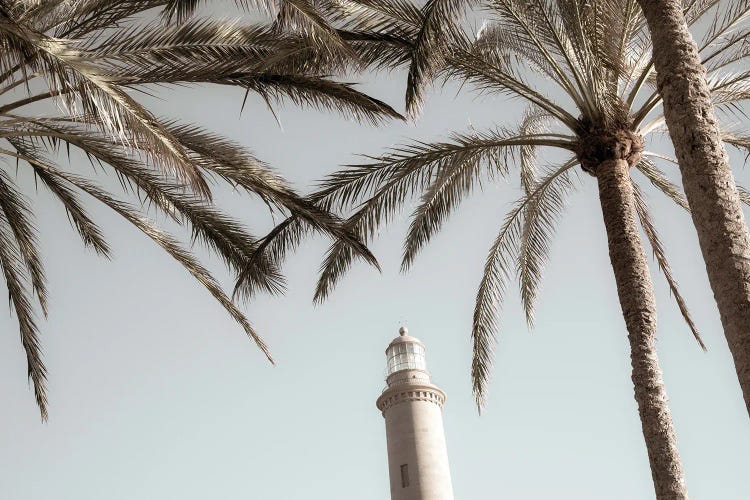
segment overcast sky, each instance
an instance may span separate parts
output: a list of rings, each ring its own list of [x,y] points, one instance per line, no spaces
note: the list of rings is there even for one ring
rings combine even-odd
[[[29,387],[15,318],[0,314],[0,500],[248,499],[291,500],[383,500],[389,498],[384,422],[374,403],[384,386],[385,348],[402,323],[427,345],[427,362],[435,383],[448,393],[444,419],[456,499],[629,500],[655,497],[630,378],[629,350],[609,262],[594,179],[584,174],[553,244],[533,332],[527,331],[516,296],[512,292],[504,310],[488,406],[479,417],[472,399],[469,376],[471,312],[486,252],[518,190],[515,184],[487,185],[463,206],[405,276],[397,272],[409,209],[372,244],[384,273],[357,264],[326,303],[315,308],[311,302],[317,272],[327,241],[313,238],[288,263],[289,291],[285,297],[262,297],[243,308],[270,346],[278,366],[272,367],[223,310],[188,273],[124,221],[91,202],[90,207],[113,244],[116,256],[110,263],[83,249],[61,209],[41,190],[34,198],[52,297],[48,321],[42,323],[45,360],[49,370],[50,420],[42,424]],[[659,353],[691,497],[698,499],[750,499],[747,472],[750,426],[689,218],[651,189],[650,196],[676,275],[710,351],[703,354],[682,321],[663,278],[651,262],[659,310]],[[512,125],[523,109],[519,101],[475,96],[451,86],[430,96],[423,118],[415,125],[393,123],[378,129],[353,123],[332,114],[286,106],[278,110],[281,128],[259,100],[252,98],[240,117],[242,92],[218,88],[161,90],[151,104],[157,114],[194,122],[238,140],[281,171],[302,190],[340,165],[357,161],[355,153],[377,154],[409,138],[443,140],[450,131],[465,131],[471,126]],[[270,225],[266,208],[224,188],[216,201],[259,233]],[[403,73],[369,78],[364,88],[402,110]],[[732,156],[737,178],[750,184],[741,156]],[[232,279],[216,258],[209,265],[229,288]]]

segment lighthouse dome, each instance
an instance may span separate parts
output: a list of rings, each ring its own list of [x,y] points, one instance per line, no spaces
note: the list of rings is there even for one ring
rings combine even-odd
[[[405,327],[401,327],[399,331],[400,335],[391,342],[386,350],[387,362],[387,375],[389,376],[396,372],[404,370],[419,370],[426,371],[425,347],[423,343],[416,338],[408,335],[408,331]]]

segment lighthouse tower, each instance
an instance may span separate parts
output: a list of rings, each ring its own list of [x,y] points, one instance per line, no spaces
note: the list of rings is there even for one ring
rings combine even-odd
[[[407,329],[403,327],[399,330],[400,335],[391,342],[386,350],[387,362],[387,386],[375,403],[385,418],[390,482],[391,500],[454,500],[442,419],[442,407],[446,398],[445,393],[432,383],[426,368],[425,347],[419,340],[408,335]]]

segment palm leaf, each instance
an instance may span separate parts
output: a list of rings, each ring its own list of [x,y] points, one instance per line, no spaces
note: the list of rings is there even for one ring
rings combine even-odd
[[[565,171],[555,178],[555,182],[550,184],[535,195],[531,199],[525,206],[519,246],[517,268],[522,303],[528,327],[533,329],[534,319],[534,307],[542,279],[544,265],[548,258],[550,241],[556,230],[557,223],[564,213],[566,206],[566,199],[575,188],[570,175],[570,169],[578,164],[578,160],[574,158],[560,166],[549,169],[547,173],[543,178],[547,178],[559,169]],[[527,194],[538,192],[535,185],[528,190]]]
[[[13,146],[18,152],[17,158],[27,161],[32,167],[36,176],[55,196],[63,205],[71,223],[76,228],[85,246],[93,248],[100,256],[110,257],[111,252],[110,248],[98,226],[92,221],[75,193],[39,165],[43,160],[38,156],[20,140],[8,139]],[[0,150],[4,154],[13,154],[12,152]]]
[[[192,17],[198,7],[207,0],[166,0],[161,2],[164,6],[162,15],[166,24],[174,22],[178,24],[183,23]],[[277,0],[234,0],[237,5],[247,10],[256,9],[269,14],[278,10]],[[286,0],[278,0],[283,2]]]
[[[646,158],[642,158],[635,166],[654,186],[671,199],[678,205],[688,211],[690,210],[686,199],[681,189],[673,183],[669,181],[662,171],[650,160]]]
[[[38,328],[35,320],[30,292],[26,284],[24,258],[16,244],[17,240],[14,235],[5,211],[0,211],[0,262],[8,291],[10,304],[15,312],[18,319],[22,345],[26,354],[27,366],[27,373],[33,384],[36,401],[40,410],[42,421],[47,419],[46,369],[42,360]]]
[[[386,224],[403,205],[407,198],[418,192],[428,189],[439,172],[448,172],[446,179],[450,179],[449,173],[454,166],[483,164],[493,166],[496,172],[508,171],[505,163],[509,157],[509,150],[531,143],[543,146],[573,148],[567,139],[543,135],[527,136],[514,136],[501,131],[482,134],[453,135],[452,142],[427,144],[419,143],[400,147],[377,159],[375,163],[356,166],[328,177],[313,197],[319,200],[326,200],[334,208],[342,208],[352,201],[367,194],[374,187],[378,187],[365,203],[348,219],[346,226],[366,242],[372,237],[379,226]],[[324,300],[351,265],[353,258],[349,251],[340,245],[334,244],[328,251],[324,260],[315,295],[315,301]],[[406,267],[431,232],[427,227],[437,228],[443,219],[434,212],[436,208],[445,215],[447,210],[440,210],[438,205],[431,205],[426,197],[427,204],[413,226],[412,241],[405,250]]]
[[[4,215],[5,223],[11,231],[16,241],[16,245],[22,257],[30,278],[31,288],[36,295],[43,312],[46,317],[48,303],[45,273],[38,247],[37,238],[37,232],[32,219],[32,212],[27,202],[18,191],[14,184],[5,171],[0,169],[0,210]]]
[[[455,211],[462,200],[471,193],[472,189],[479,182],[485,154],[454,155],[450,164],[441,167],[438,171],[433,182],[425,191],[421,198],[420,203],[412,214],[412,220],[405,240],[401,268],[402,272],[407,271],[412,264],[418,253],[430,240],[433,235],[437,233],[448,216]]]
[[[112,84],[99,69],[82,58],[79,49],[75,49],[68,43],[7,21],[0,21],[0,32],[22,50],[31,54],[47,77],[53,94],[66,97],[65,104],[70,109],[75,109],[76,103],[75,98],[79,98],[85,115],[98,117],[102,126],[123,142],[127,134],[132,134],[159,163],[190,183],[204,196],[208,196],[209,191],[205,181],[195,169],[180,146],[148,111],[118,87]]]
[[[460,51],[456,50],[450,59],[452,73],[473,84],[483,91],[497,91],[508,94],[514,97],[519,97],[531,105],[535,105],[554,117],[571,130],[576,130],[578,126],[577,120],[566,110],[553,102],[550,98],[535,90],[519,76],[506,69],[491,65],[474,54],[467,51]]]
[[[422,9],[422,21],[420,29],[415,38],[411,62],[407,78],[406,101],[407,116],[411,119],[416,119],[420,112],[424,99],[424,94],[428,86],[445,63],[445,56],[451,43],[458,36],[459,30],[455,24],[458,19],[470,5],[476,2],[464,0],[428,0]]]
[[[222,290],[218,283],[204,267],[170,235],[160,230],[139,214],[135,208],[114,198],[96,185],[77,176],[60,171],[49,166],[42,167],[49,173],[67,182],[95,198],[127,220],[166,251],[172,257],[177,261],[198,281],[202,284],[221,305],[242,327],[248,335],[265,355],[269,361],[274,362],[267,347],[242,313]]]
[[[678,285],[673,275],[664,250],[657,233],[648,205],[639,188],[635,183],[631,181],[633,185],[636,210],[639,220],[649,242],[660,269],[668,283],[672,295],[685,321],[688,325],[694,337],[704,351],[707,350],[687,307],[686,303],[679,290]]]
[[[483,276],[478,289],[475,305],[472,328],[473,355],[471,369],[471,375],[473,391],[479,411],[486,403],[486,396],[493,356],[493,348],[498,328],[497,318],[504,299],[507,284],[514,267],[520,247],[524,216],[527,206],[549,189],[554,189],[556,182],[566,182],[558,180],[576,164],[572,163],[566,168],[562,168],[552,171],[538,182],[534,191],[522,197],[508,214],[490,250],[485,263]]]

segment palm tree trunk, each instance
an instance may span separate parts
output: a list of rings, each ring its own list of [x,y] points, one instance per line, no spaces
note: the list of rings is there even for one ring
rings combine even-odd
[[[696,46],[686,24],[680,0],[638,0],[644,12],[652,36],[654,51],[653,55],[659,92],[662,96],[666,121],[675,149],[681,172],[684,189],[692,214],[709,279],[720,313],[722,324],[735,365],[747,409],[750,414],[750,238],[712,104],[703,66]]]
[[[631,352],[632,378],[656,494],[658,500],[683,500],[688,498],[666,393],[656,352],[656,311],[652,283],[635,216],[634,196],[627,161],[614,159],[601,163],[596,172],[603,216],[607,234],[610,257],[615,277],[619,299],[626,325]]]

